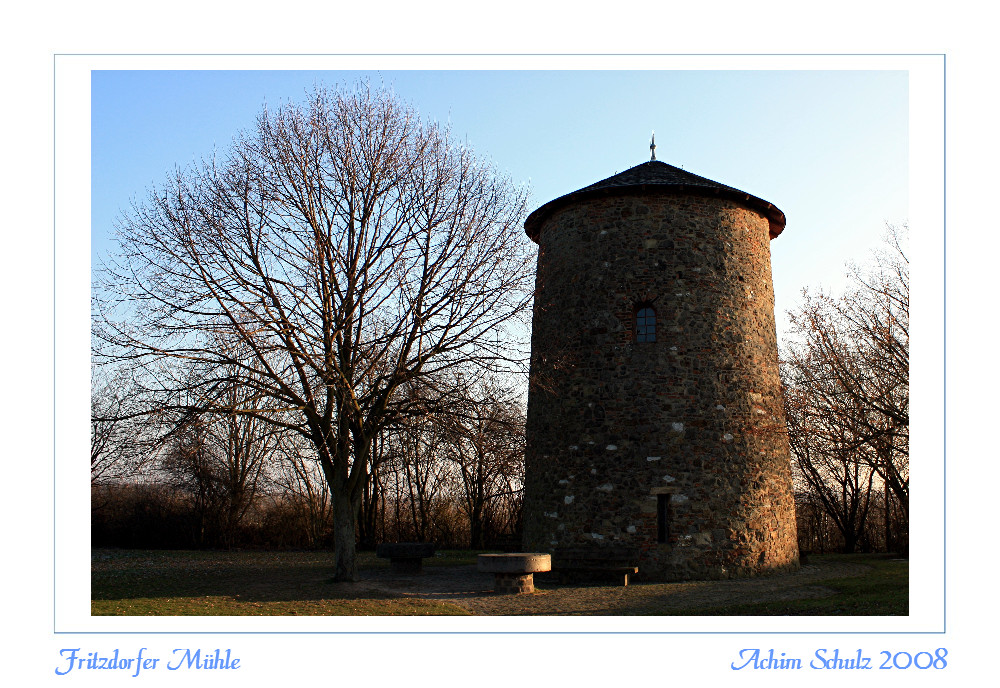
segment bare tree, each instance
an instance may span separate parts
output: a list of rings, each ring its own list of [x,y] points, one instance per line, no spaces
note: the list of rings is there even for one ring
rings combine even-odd
[[[421,123],[414,111],[386,92],[362,85],[351,91],[318,88],[304,107],[292,104],[260,114],[256,128],[238,137],[226,157],[178,174],[123,217],[118,225],[122,257],[106,271],[97,298],[99,353],[136,364],[176,396],[176,406],[189,411],[249,414],[302,435],[312,444],[331,494],[335,527],[335,579],[354,580],[356,519],[366,483],[373,437],[412,408],[400,388],[464,363],[494,364],[507,357],[508,344],[529,304],[532,281],[531,250],[520,226],[526,195],[437,125]],[[234,384],[275,403],[268,413],[227,406],[215,390]],[[204,376],[192,382],[168,372],[171,362],[200,366]]]
[[[141,413],[140,390],[131,378],[119,372],[108,377],[102,371],[94,370],[91,383],[91,481],[93,485],[112,482],[133,474],[140,469],[153,452],[160,438],[147,418]]]
[[[323,541],[331,520],[330,494],[310,443],[304,442],[300,436],[293,435],[283,438],[278,465],[273,467],[274,473],[271,481],[280,489],[276,499],[293,514],[297,516],[297,528],[307,546],[314,547]]]
[[[814,395],[814,389],[797,387],[795,378],[786,382],[785,407],[796,478],[802,481],[808,495],[807,502],[818,503],[833,522],[843,539],[843,552],[853,553],[864,537],[873,503],[872,490],[875,472],[865,457],[870,448],[860,445],[851,433],[851,427],[841,422],[846,413],[843,409],[832,409],[827,405],[828,397]],[[842,403],[849,403],[851,399],[838,399]]]
[[[523,488],[524,436],[525,421],[523,411],[514,393],[492,376],[486,376],[466,386],[463,382],[460,386],[463,398],[452,410],[448,417],[450,456],[458,468],[461,479],[463,508],[469,520],[470,532],[470,548],[483,549],[490,529],[496,530],[503,511],[519,506],[518,499]]]
[[[233,546],[238,538],[238,530],[259,493],[264,477],[264,469],[274,457],[285,430],[261,419],[261,399],[246,398],[245,388],[231,387],[219,403],[233,410],[225,414],[208,412],[184,418],[168,434],[168,443],[160,464],[174,477],[176,483],[192,493],[198,524],[196,540],[199,544]]]
[[[786,393],[799,409],[806,409],[806,438],[815,436],[812,430],[820,420],[830,444],[843,460],[867,466],[876,473],[904,515],[908,514],[909,479],[908,460],[909,343],[908,332],[909,282],[906,250],[906,227],[889,227],[887,249],[877,254],[874,263],[864,268],[852,267],[850,288],[842,298],[806,292],[803,306],[790,314],[795,338],[787,348],[785,359]]]
[[[374,439],[369,457],[368,480],[363,490],[358,524],[359,546],[364,549],[374,550],[380,538],[384,536],[384,522],[386,502],[385,497],[385,482],[384,470],[387,459],[387,431],[383,430]]]

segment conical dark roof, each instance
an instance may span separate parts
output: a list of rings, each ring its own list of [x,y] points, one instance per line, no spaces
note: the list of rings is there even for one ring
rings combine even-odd
[[[532,212],[525,221],[525,230],[529,237],[536,241],[539,229],[544,220],[556,210],[578,201],[590,198],[630,194],[684,193],[712,197],[727,198],[758,212],[768,218],[771,238],[778,236],[785,227],[785,217],[782,211],[770,203],[747,193],[694,174],[657,160],[650,160],[613,176],[550,201]]]

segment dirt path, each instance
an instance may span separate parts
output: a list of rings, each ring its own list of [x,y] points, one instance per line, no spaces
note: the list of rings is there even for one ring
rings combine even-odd
[[[421,576],[396,576],[386,569],[364,572],[358,586],[359,592],[368,590],[421,599],[448,601],[467,609],[473,614],[492,615],[633,615],[737,604],[826,597],[834,592],[814,582],[830,578],[859,576],[871,569],[863,564],[838,563],[803,566],[799,572],[750,579],[672,583],[641,583],[624,586],[579,587],[536,583],[536,592],[529,595],[493,595],[492,590],[492,575],[479,573],[474,566],[448,567],[427,567]]]

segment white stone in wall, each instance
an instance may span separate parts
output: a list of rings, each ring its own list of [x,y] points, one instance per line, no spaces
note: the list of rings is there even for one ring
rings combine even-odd
[[[609,492],[613,490],[613,485],[609,483],[605,483],[605,484],[598,486],[597,489],[601,491]]]
[[[628,533],[633,533],[637,532],[637,529],[635,525],[629,525],[626,529]]]
[[[663,478],[664,481],[670,483],[668,482],[673,482],[675,481],[675,477],[668,475],[664,475]]]
[[[680,422],[675,422],[671,424],[671,429],[675,432],[684,432],[684,424]]]
[[[569,495],[564,497],[564,503],[568,505],[569,504],[573,503],[575,496],[573,495]]]
[[[569,480],[565,479],[562,479],[558,481],[558,484],[563,485],[567,485],[569,484]]]
[[[646,458],[647,462],[657,461],[661,460],[661,456],[647,456]]]
[[[613,444],[609,444],[606,448],[607,451],[615,451],[617,450],[617,446]]]
[[[729,433],[725,433],[723,437],[724,441],[729,442],[733,441],[733,435]]]
[[[546,517],[553,518],[558,518],[558,513],[556,512],[543,512]]]
[[[683,503],[689,500],[687,496],[683,494],[672,494],[670,500],[673,503]]]
[[[605,536],[595,533],[591,533],[592,538],[596,540],[603,540]]]

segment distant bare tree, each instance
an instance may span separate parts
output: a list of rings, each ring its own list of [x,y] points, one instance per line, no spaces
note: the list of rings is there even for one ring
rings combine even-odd
[[[331,522],[330,494],[320,467],[314,456],[314,451],[311,444],[302,440],[301,436],[292,435],[284,438],[279,452],[282,459],[271,469],[275,472],[271,480],[278,489],[278,498],[299,517],[299,529],[308,546],[315,546],[322,542]]]
[[[431,541],[436,508],[444,497],[449,478],[448,466],[444,458],[447,437],[444,425],[444,416],[439,412],[429,410],[420,415],[407,418],[395,424],[387,435],[383,458],[387,468],[395,473],[394,485],[397,492],[397,502],[406,512],[409,522],[409,530],[415,540],[422,542]]]
[[[447,418],[449,433],[450,457],[458,468],[461,479],[463,508],[469,520],[470,530],[470,548],[484,549],[488,530],[497,528],[504,511],[519,506],[518,498],[523,488],[523,474],[525,417],[515,394],[491,375],[468,384],[461,384],[463,400],[453,407]]]
[[[526,195],[439,126],[420,122],[415,112],[388,93],[363,85],[351,90],[316,89],[306,106],[291,105],[261,113],[255,129],[238,137],[224,160],[213,160],[177,175],[123,217],[118,226],[122,257],[105,271],[95,301],[98,355],[137,366],[174,396],[174,406],[183,412],[246,413],[301,435],[311,443],[332,497],[335,529],[335,580],[354,580],[356,519],[368,477],[373,438],[400,417],[418,410],[399,389],[459,365],[494,365],[512,359],[509,346],[529,306],[533,276],[531,251],[521,226]],[[271,401],[266,412],[227,405],[216,391],[233,385]],[[171,367],[181,361],[202,371],[197,379],[170,374]]]
[[[218,405],[237,410],[226,413],[207,412],[184,418],[170,432],[160,466],[175,478],[176,483],[192,494],[199,525],[196,541],[200,544],[233,546],[238,536],[237,531],[254,502],[264,481],[265,467],[272,460],[281,441],[284,430],[262,420],[260,414],[265,412],[258,399],[246,398],[246,388],[232,387],[224,391],[224,398],[217,400]]]
[[[374,438],[369,458],[368,479],[362,494],[360,514],[358,522],[359,547],[373,551],[384,534],[384,524],[386,503],[385,492],[385,478],[383,473],[387,459],[386,429]]]
[[[825,427],[826,446],[844,461],[873,470],[906,518],[908,514],[909,480],[908,448],[909,354],[908,320],[909,304],[908,258],[905,250],[907,231],[905,227],[889,227],[886,249],[878,253],[873,264],[864,268],[852,267],[850,288],[842,298],[806,292],[803,306],[790,314],[794,337],[785,354],[786,393],[790,402],[790,433],[794,450],[801,461],[805,438],[815,438],[817,423]],[[795,429],[796,409],[803,410],[800,443],[796,449]]]
[[[864,536],[873,503],[872,490],[875,473],[865,456],[871,449],[859,444],[849,428],[841,422],[845,412],[841,409],[832,412],[825,399],[816,399],[809,391],[796,387],[794,379],[791,383],[786,382],[785,407],[796,478],[804,483],[810,501],[820,505],[833,522],[843,539],[843,552],[853,553]],[[844,404],[849,399],[839,399]]]
[[[157,443],[158,437],[148,419],[142,414],[138,387],[128,376],[120,373],[107,377],[102,376],[101,371],[95,371],[91,384],[91,481],[94,486],[135,474],[148,459]]]

